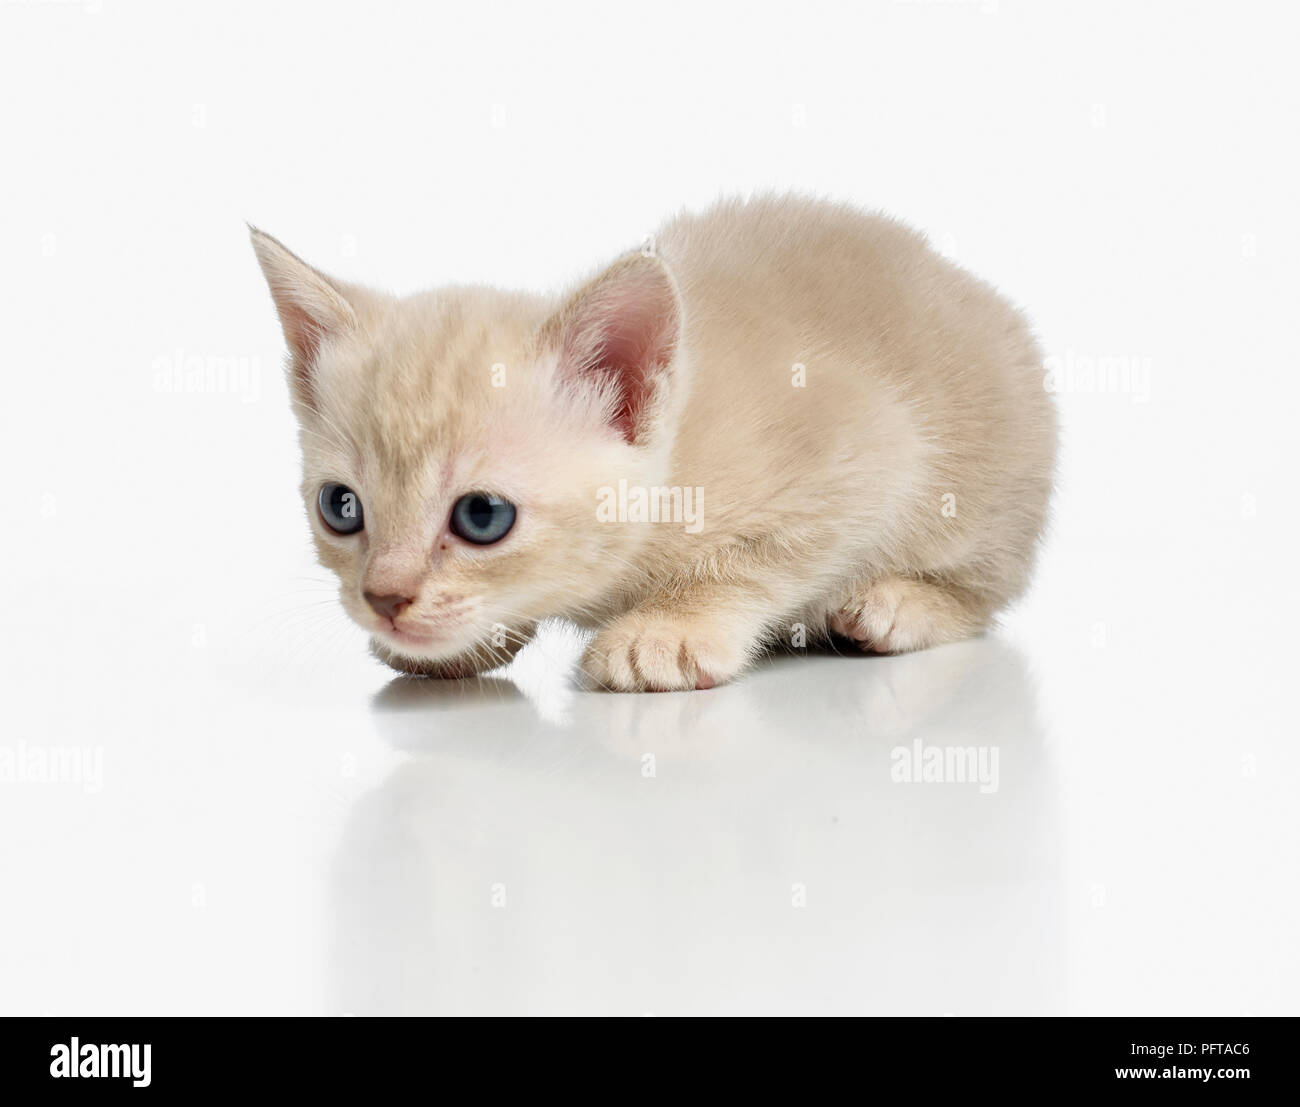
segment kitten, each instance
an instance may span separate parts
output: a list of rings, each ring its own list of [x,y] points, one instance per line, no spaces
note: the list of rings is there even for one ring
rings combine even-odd
[[[629,252],[562,299],[469,286],[395,297],[326,277],[259,230],[251,235],[289,346],[289,377],[304,459],[302,491],[321,563],[339,575],[344,609],[369,633],[375,655],[405,673],[458,677],[505,663],[546,616],[563,616],[596,630],[583,666],[601,687],[619,690],[705,689],[735,677],[769,644],[801,645],[834,634],[873,652],[908,651],[977,634],[1026,587],[1047,508],[1056,448],[1056,413],[1042,381],[1040,352],[1021,315],[992,289],[932,252],[922,236],[889,219],[823,201],[771,196],[673,218],[640,252]]]

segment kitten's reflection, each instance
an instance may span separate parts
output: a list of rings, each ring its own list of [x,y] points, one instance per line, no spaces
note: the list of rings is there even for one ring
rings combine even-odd
[[[396,681],[377,697],[374,716],[384,738],[412,756],[351,815],[336,868],[338,1005],[355,1013],[473,1012],[825,1012],[972,1013],[1054,1011],[1062,1006],[1056,786],[1023,659],[994,638],[895,658],[778,658],[740,683],[704,693],[635,696],[572,692],[559,665],[550,692],[500,679],[455,684]]]

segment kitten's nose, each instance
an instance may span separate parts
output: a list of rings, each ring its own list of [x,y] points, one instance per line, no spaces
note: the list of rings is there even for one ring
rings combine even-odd
[[[413,602],[413,598],[397,594],[381,595],[366,591],[363,596],[373,609],[382,616],[392,619]]]

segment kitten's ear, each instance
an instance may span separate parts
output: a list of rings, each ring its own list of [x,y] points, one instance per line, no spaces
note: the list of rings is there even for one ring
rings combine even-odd
[[[560,379],[577,382],[588,381],[612,385],[617,393],[609,415],[612,426],[631,444],[641,444],[652,435],[654,419],[669,387],[682,331],[682,312],[675,284],[665,265],[656,257],[634,254],[621,259],[576,292],[542,330],[543,344],[558,351]]]
[[[300,259],[273,237],[250,226],[252,244],[269,287],[291,355],[290,380],[295,399],[308,408],[314,408],[313,370],[322,342],[353,330],[358,325],[355,311],[338,284]]]

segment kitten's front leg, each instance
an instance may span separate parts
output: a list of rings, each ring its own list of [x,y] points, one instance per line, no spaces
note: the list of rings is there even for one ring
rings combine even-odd
[[[641,605],[604,626],[591,642],[583,658],[582,669],[598,686],[611,691],[663,691],[708,689],[733,678],[759,653],[765,618],[751,603],[737,603],[735,595],[697,590],[686,594],[676,593]]]

